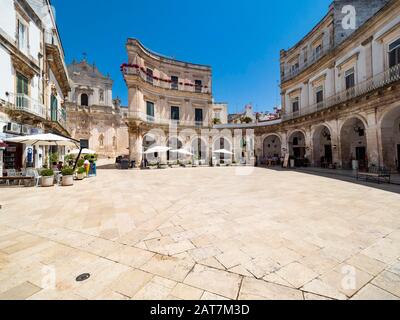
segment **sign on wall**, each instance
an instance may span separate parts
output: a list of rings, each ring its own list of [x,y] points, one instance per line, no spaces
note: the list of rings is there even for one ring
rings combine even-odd
[[[335,46],[341,43],[347,38],[363,24],[380,10],[383,6],[389,2],[389,0],[334,0],[334,28],[335,32],[334,37]]]

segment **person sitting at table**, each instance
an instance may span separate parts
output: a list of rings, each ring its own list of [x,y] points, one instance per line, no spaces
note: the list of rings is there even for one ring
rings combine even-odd
[[[58,171],[62,171],[63,167],[63,163],[64,162],[60,161],[57,166]]]
[[[58,170],[58,166],[57,162],[53,162],[52,165],[52,170],[56,171],[60,171]]]

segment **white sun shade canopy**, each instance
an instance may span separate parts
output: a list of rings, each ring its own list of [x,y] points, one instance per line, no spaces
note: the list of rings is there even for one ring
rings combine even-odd
[[[176,150],[170,150],[170,152],[177,153],[183,155],[193,156],[194,154],[190,152],[185,149],[178,149]]]
[[[49,134],[40,134],[27,136],[23,136],[11,138],[6,139],[7,142],[18,143],[25,144],[33,146],[66,146],[77,147],[80,143],[71,139],[60,136],[53,134],[47,133]]]
[[[216,150],[212,153],[221,154],[225,154],[232,155],[234,154],[230,151],[223,149],[219,149],[221,150]]]
[[[144,152],[144,154],[150,154],[159,153],[163,153],[167,152],[172,149],[171,148],[162,146],[157,146],[153,147]]]

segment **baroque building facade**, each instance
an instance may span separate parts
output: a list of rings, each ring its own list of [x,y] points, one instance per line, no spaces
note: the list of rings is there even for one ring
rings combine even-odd
[[[120,155],[128,154],[128,128],[125,123],[125,119],[127,115],[127,109],[121,107],[119,98],[113,99],[112,90],[113,82],[108,75],[103,75],[94,64],[89,64],[85,58],[79,62],[73,61],[68,67],[71,86],[71,90],[66,105],[67,106],[68,118],[67,126],[73,138],[79,140],[85,140],[91,149],[95,151],[99,157],[116,157]]]
[[[69,80],[64,58],[64,53],[54,16],[53,9],[48,0],[2,0],[0,14],[0,139],[5,140],[14,136],[42,133],[54,133],[69,136],[66,124],[66,111],[64,105],[64,101],[70,89]],[[4,163],[4,169],[17,169],[27,166],[41,167],[49,155],[50,147],[35,147],[23,144],[10,144],[4,150],[0,149],[0,166]],[[0,174],[4,171],[0,167]]]
[[[146,48],[137,39],[128,39],[126,47],[128,54],[128,63],[122,65],[121,69],[128,89],[129,108],[128,115],[130,159],[140,166],[144,157],[143,153],[147,151],[151,146],[162,146],[177,150],[183,149],[194,154],[194,158],[205,164],[209,164],[217,158],[228,161],[232,156],[220,154],[218,156],[213,152],[222,149],[229,151],[235,150],[230,129],[224,132],[212,131],[214,124],[227,124],[227,104],[214,103],[212,92],[212,69],[208,66],[179,61],[157,54]],[[167,152],[158,154],[161,162],[175,161],[180,156],[176,153]]]
[[[399,88],[400,72],[400,1],[354,1],[352,6],[348,6],[345,1],[336,1],[331,5],[328,13],[315,28],[290,50],[281,50],[281,75],[282,119],[256,128],[256,153],[259,159],[275,156],[281,157],[288,154],[297,160],[297,165],[310,164],[316,166],[327,166],[347,169],[360,167],[379,166],[400,170],[400,92]]]

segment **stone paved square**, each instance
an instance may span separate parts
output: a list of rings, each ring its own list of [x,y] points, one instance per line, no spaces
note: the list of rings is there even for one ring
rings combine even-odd
[[[221,299],[400,299],[400,215],[400,194],[368,186],[294,171],[280,171],[256,168],[248,175],[238,175],[237,167],[221,168],[195,168],[140,171],[100,170],[97,177],[78,182],[71,187],[35,188],[0,188],[0,299]],[[76,277],[83,273],[90,273],[91,277],[83,282],[75,282]]]

